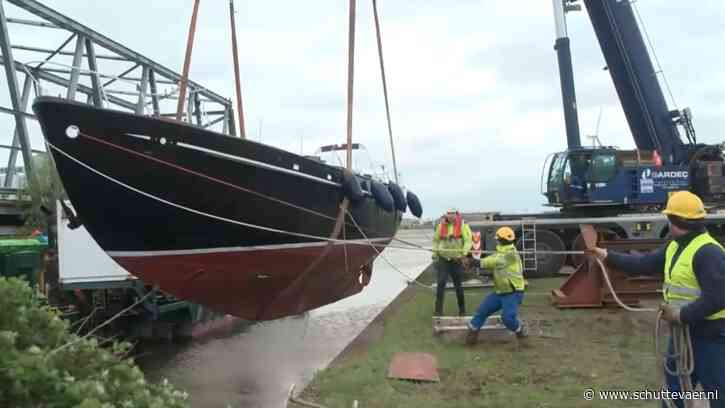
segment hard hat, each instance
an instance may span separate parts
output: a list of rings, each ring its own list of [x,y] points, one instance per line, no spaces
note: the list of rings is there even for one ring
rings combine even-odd
[[[497,230],[496,234],[496,238],[508,241],[514,241],[515,239],[515,234],[513,230],[509,227],[502,227]]]
[[[450,207],[447,209],[447,213],[458,213],[458,209],[455,207]]]
[[[672,215],[687,219],[700,219],[704,218],[706,214],[703,202],[698,196],[688,191],[679,191],[672,194],[668,200],[666,208],[662,213],[668,215]]]

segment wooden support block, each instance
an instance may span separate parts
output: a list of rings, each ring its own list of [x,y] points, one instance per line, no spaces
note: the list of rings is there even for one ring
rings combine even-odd
[[[493,287],[493,282],[489,281],[485,282],[479,279],[472,279],[461,283],[464,289],[469,288],[484,288]],[[453,282],[447,282],[445,289],[449,290],[454,288]],[[433,283],[430,287],[434,289],[437,288],[437,283]]]
[[[493,281],[491,280],[471,279],[461,283],[464,289],[469,288],[490,288],[494,287]],[[454,289],[453,283],[449,281],[446,285],[445,289],[450,290]],[[430,285],[433,289],[437,288],[437,282]],[[527,288],[530,286],[529,281],[525,279],[525,284]]]
[[[451,342],[460,343],[464,342],[468,331],[468,323],[472,317],[453,317],[441,316],[433,318],[433,331],[435,335],[445,342]],[[512,341],[515,337],[514,333],[501,324],[500,316],[491,316],[479,332],[478,338],[478,342],[489,343],[499,343]]]

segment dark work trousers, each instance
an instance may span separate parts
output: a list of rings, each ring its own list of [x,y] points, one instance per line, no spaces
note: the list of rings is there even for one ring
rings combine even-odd
[[[438,258],[435,265],[437,272],[437,282],[435,308],[435,315],[439,316],[443,315],[443,308],[445,288],[448,280],[448,276],[450,276],[455,288],[458,303],[459,313],[461,315],[465,315],[465,307],[464,294],[461,282],[463,272],[461,263],[454,260],[447,260],[443,258]]]
[[[710,406],[713,408],[725,408],[725,331],[719,337],[709,338],[697,336],[692,336],[692,342],[694,358],[694,370],[691,376],[693,386],[696,387],[698,383],[702,385],[702,389],[706,392],[717,392],[717,400],[710,400]],[[679,381],[675,376],[665,373],[669,391],[673,392],[677,392],[681,391]],[[668,361],[668,366],[672,372],[676,366],[676,362],[671,357]],[[675,400],[675,405],[680,408],[684,407],[683,400]],[[672,340],[670,337],[669,354],[672,355]],[[665,407],[664,401],[662,406]]]

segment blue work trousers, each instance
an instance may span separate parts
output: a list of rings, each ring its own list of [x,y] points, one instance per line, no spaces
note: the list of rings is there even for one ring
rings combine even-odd
[[[490,315],[502,309],[502,321],[506,328],[515,332],[519,329],[520,323],[517,317],[518,313],[518,309],[522,302],[524,295],[524,291],[516,291],[511,293],[501,294],[492,293],[487,296],[479,306],[474,316],[469,324],[473,330],[479,330],[483,326]]]
[[[709,338],[698,336],[692,336],[692,342],[694,357],[694,370],[691,377],[693,387],[697,387],[698,383],[702,385],[703,392],[718,391],[718,400],[710,400],[710,408],[725,408],[725,364],[725,332],[716,338]],[[669,391],[674,392],[680,392],[680,385],[677,377],[665,373]],[[675,372],[676,362],[673,358],[669,358],[667,363],[670,370]],[[684,408],[683,400],[675,400],[675,405],[680,408]],[[672,355],[672,339],[670,339],[668,354]],[[663,401],[663,407],[666,407]]]

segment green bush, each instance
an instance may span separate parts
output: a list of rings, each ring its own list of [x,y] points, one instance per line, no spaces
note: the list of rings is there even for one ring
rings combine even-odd
[[[129,343],[115,343],[102,349],[94,338],[82,339],[69,331],[68,323],[60,318],[56,310],[44,304],[43,300],[25,281],[15,278],[0,278],[0,407],[71,407],[94,408],[119,407],[187,407],[187,393],[176,390],[165,381],[161,384],[147,383],[141,370],[130,360],[122,358],[130,349]],[[61,347],[72,342],[69,346]]]

